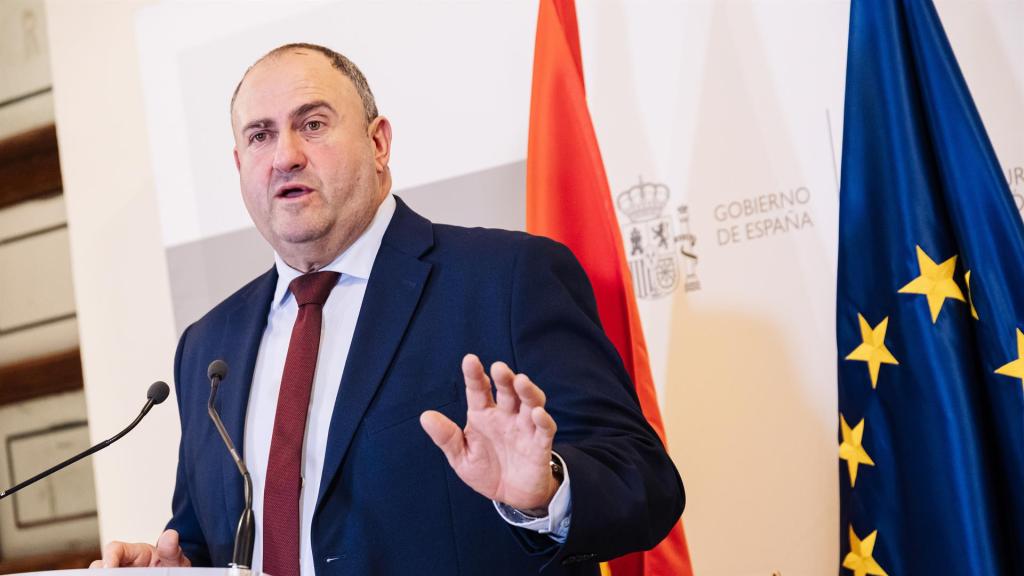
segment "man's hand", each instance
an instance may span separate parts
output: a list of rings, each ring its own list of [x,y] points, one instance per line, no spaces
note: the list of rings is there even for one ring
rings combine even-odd
[[[421,426],[444,454],[458,476],[470,487],[487,498],[506,504],[534,516],[546,516],[547,508],[559,485],[559,481],[553,476],[550,465],[556,424],[544,408],[546,395],[524,374],[516,374],[503,362],[493,363],[491,373],[497,394],[492,396],[491,383],[480,361],[474,354],[464,356],[462,367],[465,381],[468,407],[466,428],[462,430],[447,417],[435,411],[424,412],[420,418]]]
[[[91,562],[90,568],[145,567],[191,567],[191,562],[184,555],[179,543],[178,533],[174,530],[166,530],[160,536],[155,546],[145,543],[129,543],[114,541],[105,545],[102,551],[102,559]]]

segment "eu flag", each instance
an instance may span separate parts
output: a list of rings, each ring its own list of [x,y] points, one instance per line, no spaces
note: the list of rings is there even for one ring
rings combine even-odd
[[[1024,575],[1024,230],[995,155],[931,0],[852,0],[843,141],[837,310],[837,342],[839,358],[840,575]]]

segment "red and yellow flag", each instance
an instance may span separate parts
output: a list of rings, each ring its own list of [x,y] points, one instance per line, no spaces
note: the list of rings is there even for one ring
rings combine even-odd
[[[665,435],[629,270],[607,179],[586,101],[574,0],[541,0],[538,18],[531,103],[527,165],[527,228],[529,232],[558,240],[569,247],[585,269],[593,286],[601,321],[608,336],[618,350],[635,385],[643,412],[664,443]],[[611,561],[612,576],[692,576],[692,569],[681,520],[660,544],[651,551],[633,554]]]

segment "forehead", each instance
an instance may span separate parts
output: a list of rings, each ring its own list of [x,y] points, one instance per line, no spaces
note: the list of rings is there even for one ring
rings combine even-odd
[[[294,51],[268,57],[254,66],[244,78],[236,99],[232,119],[236,125],[257,118],[274,118],[286,114],[298,106],[316,100],[328,101],[339,113],[354,106],[361,108],[359,97],[352,82],[331,64],[327,57],[317,52],[303,51]]]

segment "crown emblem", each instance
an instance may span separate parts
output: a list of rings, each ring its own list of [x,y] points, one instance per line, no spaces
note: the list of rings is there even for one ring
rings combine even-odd
[[[658,217],[669,200],[669,188],[663,184],[645,183],[641,176],[639,183],[620,193],[617,198],[617,205],[620,211],[626,214],[630,221],[636,223],[648,221]]]

